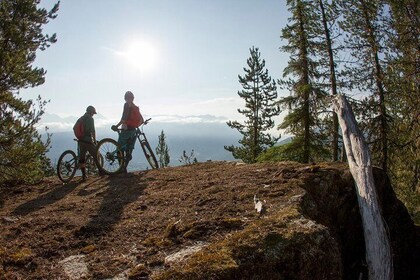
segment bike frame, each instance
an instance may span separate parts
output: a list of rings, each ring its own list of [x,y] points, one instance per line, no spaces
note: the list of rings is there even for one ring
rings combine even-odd
[[[119,172],[126,161],[127,153],[124,153],[129,143],[126,143],[122,145],[119,145],[118,142],[111,138],[106,138],[99,141],[97,149],[97,153],[104,157],[105,162],[103,168],[104,173],[109,174],[113,174]],[[148,162],[152,168],[159,168],[158,163],[151,147],[147,140],[145,133],[143,131],[143,126],[151,119],[147,119],[143,124],[143,125],[135,129],[135,133],[132,139],[135,141],[138,139],[142,150]],[[120,134],[122,130],[117,128],[116,131]]]

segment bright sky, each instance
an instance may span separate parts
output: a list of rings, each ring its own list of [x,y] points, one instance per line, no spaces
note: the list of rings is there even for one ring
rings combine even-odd
[[[58,41],[45,51],[39,53],[35,64],[47,70],[45,85],[23,91],[23,97],[32,98],[40,94],[43,99],[51,100],[46,109],[47,113],[60,115],[61,117],[82,115],[88,105],[93,105],[102,116],[111,119],[120,119],[126,90],[134,92],[135,100],[146,117],[177,118],[193,115],[207,115],[234,120],[239,120],[238,108],[243,108],[245,102],[236,95],[241,88],[237,75],[243,75],[247,60],[250,55],[249,50],[252,46],[258,47],[271,77],[275,79],[280,78],[289,56],[279,52],[279,48],[283,43],[280,38],[281,30],[287,23],[288,14],[284,0],[95,0],[62,0],[57,18],[43,27],[46,34],[57,33]],[[56,1],[43,0],[41,4],[50,9]]]

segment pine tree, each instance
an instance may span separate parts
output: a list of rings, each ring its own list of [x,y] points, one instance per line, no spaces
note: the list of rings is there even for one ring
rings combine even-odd
[[[261,55],[258,48],[253,47],[249,50],[251,55],[247,60],[247,64],[248,68],[244,68],[245,76],[238,75],[239,81],[243,89],[237,94],[245,100],[245,109],[238,109],[238,112],[245,116],[244,124],[237,121],[228,121],[227,125],[233,129],[238,130],[243,138],[238,142],[242,145],[238,147],[233,145],[224,147],[227,151],[231,152],[235,159],[241,159],[247,163],[252,163],[256,161],[257,157],[269,147],[273,146],[279,138],[271,136],[267,131],[274,127],[273,117],[279,114],[279,108],[276,103],[277,95],[276,82],[268,75],[268,71],[265,67],[265,60],[261,59]]]
[[[337,51],[334,47],[334,29],[336,20],[339,18],[340,14],[335,4],[335,0],[331,2],[323,0],[317,0],[317,9],[313,12],[318,12],[322,23],[322,34],[320,34],[319,52],[319,56],[321,56],[320,63],[320,68],[328,69],[325,73],[321,73],[320,77],[329,77],[324,79],[329,82],[325,82],[326,92],[329,88],[332,96],[337,96],[339,84],[337,78],[337,70],[336,61]],[[337,114],[333,111],[331,115],[331,124],[329,129],[331,137],[331,147],[332,161],[337,161],[339,157],[339,127]],[[328,124],[328,117],[327,122]]]
[[[162,129],[161,133],[158,138],[158,145],[156,149],[156,154],[158,155],[159,165],[161,167],[166,167],[169,165],[170,159],[169,153],[169,149],[166,143],[166,137],[163,130]]]
[[[385,18],[389,39],[386,43],[388,51],[386,57],[388,64],[384,76],[392,97],[387,99],[387,111],[394,121],[390,123],[389,136],[389,174],[399,196],[410,210],[416,209],[420,202],[420,196],[416,189],[420,187],[420,140],[420,118],[420,82],[418,68],[420,64],[419,48],[420,44],[420,6],[416,0],[388,0],[390,15]]]
[[[291,54],[288,65],[284,70],[283,75],[284,79],[279,80],[279,84],[282,89],[286,89],[290,91],[291,95],[280,99],[279,104],[284,108],[290,110],[279,127],[294,135],[293,141],[283,151],[285,158],[292,158],[296,160],[296,154],[300,154],[298,161],[306,163],[310,161],[320,160],[324,160],[329,153],[325,146],[326,141],[325,126],[321,116],[318,111],[322,104],[325,94],[317,83],[317,78],[320,74],[316,71],[319,64],[315,59],[319,49],[317,41],[312,39],[315,33],[318,37],[322,32],[321,20],[319,14],[313,12],[316,8],[314,1],[296,0],[288,0],[287,4],[291,13],[291,18],[289,18],[289,23],[282,31],[282,38],[288,41],[287,45],[283,46],[282,50]],[[291,77],[286,79],[287,75]]]
[[[35,100],[26,101],[19,97],[19,89],[38,86],[44,83],[45,70],[32,65],[35,60],[37,50],[43,51],[56,41],[55,34],[51,36],[42,33],[42,27],[55,17],[59,7],[58,3],[49,11],[37,7],[40,1],[30,0],[17,1],[3,0],[0,4],[0,125],[0,185],[11,185],[21,182],[35,182],[44,176],[49,164],[46,154],[49,144],[49,136],[44,144],[35,127],[44,112],[46,102],[39,97]]]
[[[380,19],[380,15],[384,13],[384,9],[383,2],[378,0],[366,1],[368,0],[341,0],[340,4],[342,8],[343,16],[340,26],[346,34],[344,42],[353,60],[347,64],[351,89],[355,89],[368,96],[363,101],[363,113],[360,117],[363,125],[362,128],[366,135],[367,141],[371,146],[374,163],[379,164],[386,172],[388,164],[388,154],[389,126],[390,119],[387,113],[386,102],[390,95],[387,91],[384,76],[385,62],[381,59],[385,52],[383,42],[386,36],[383,23]]]

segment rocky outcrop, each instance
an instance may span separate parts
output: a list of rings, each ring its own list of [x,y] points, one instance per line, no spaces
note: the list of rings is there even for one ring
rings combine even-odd
[[[67,185],[60,184],[57,179],[51,178],[35,186],[24,186],[11,190],[2,190],[1,196],[3,203],[0,207],[0,275],[0,279],[68,279],[321,279],[367,279],[362,225],[353,180],[345,164],[313,164],[307,165],[290,162],[246,165],[233,162],[208,162],[186,166],[136,172],[126,176],[90,178],[85,182],[72,182]],[[403,205],[396,197],[387,178],[380,169],[374,169],[375,180],[392,247],[395,279],[418,279],[419,248],[416,244],[416,229]]]
[[[273,184],[267,185],[259,190],[260,195],[271,197],[277,194],[284,197],[278,205],[272,205],[264,217],[252,223],[244,223],[243,227],[222,240],[204,248],[185,261],[171,267],[164,272],[157,275],[156,279],[204,279],[208,277],[215,279],[367,279],[367,269],[365,261],[365,247],[362,226],[353,179],[347,169],[342,166],[323,165],[297,166],[291,167],[282,165],[271,179]],[[393,249],[395,279],[418,279],[415,269],[419,254],[415,247],[416,241],[415,228],[403,204],[397,199],[385,174],[379,169],[375,169],[374,174],[385,221],[387,225]]]

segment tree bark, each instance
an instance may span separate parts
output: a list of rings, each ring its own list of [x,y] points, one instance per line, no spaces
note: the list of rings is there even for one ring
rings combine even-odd
[[[328,53],[329,63],[330,78],[331,86],[331,92],[333,96],[337,95],[337,85],[336,74],[332,42],[330,34],[330,30],[328,27],[328,21],[323,2],[323,0],[319,0],[318,2],[320,9],[322,17],[322,22],[324,30],[326,45]],[[331,149],[332,151],[332,161],[338,161],[338,149],[339,131],[339,127],[337,114],[333,111],[332,120],[333,118],[332,137]]]
[[[370,46],[372,59],[374,59],[373,64],[375,72],[374,76],[377,89],[377,93],[379,101],[379,118],[380,120],[379,137],[381,145],[380,146],[379,151],[381,155],[381,166],[383,170],[387,173],[388,169],[388,133],[387,129],[388,125],[386,117],[385,94],[383,79],[382,68],[379,61],[378,45],[376,37],[374,33],[375,28],[372,23],[365,0],[360,0],[363,8],[363,16],[364,16],[367,39]]]
[[[304,26],[304,16],[301,8],[298,8],[299,35],[301,37],[300,41],[302,42],[300,46],[299,55],[301,57],[302,65],[302,70],[301,83],[300,87],[303,88],[303,92],[299,93],[303,95],[303,123],[304,131],[303,154],[303,162],[308,163],[310,159],[310,145],[311,141],[310,137],[310,94],[309,90],[310,82],[309,72],[308,49],[308,45],[305,27]],[[299,1],[300,6],[304,4]],[[302,89],[299,90],[302,91]]]
[[[393,265],[389,240],[384,224],[377,197],[377,193],[374,184],[370,154],[366,143],[361,132],[358,128],[354,115],[350,106],[344,96],[340,94],[332,99],[334,110],[337,114],[343,134],[343,138],[351,174],[355,180],[358,200],[364,232],[366,251],[366,259],[368,267],[370,280],[388,280],[393,279]]]

